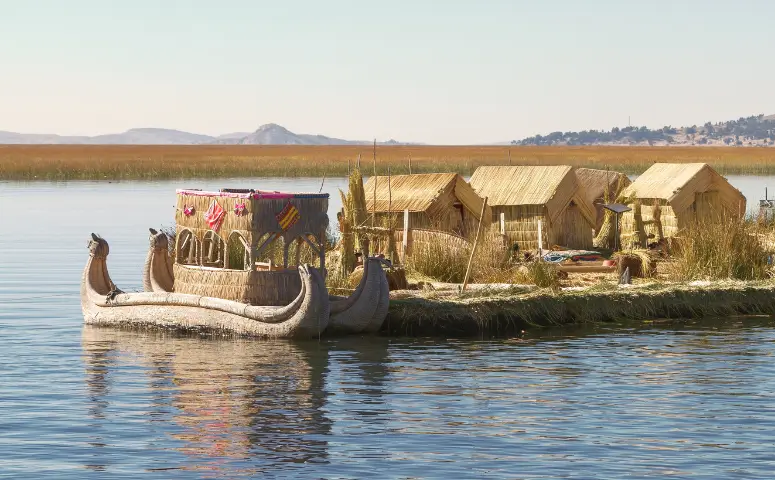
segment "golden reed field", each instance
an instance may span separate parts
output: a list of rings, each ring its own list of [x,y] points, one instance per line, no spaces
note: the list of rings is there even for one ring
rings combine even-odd
[[[166,146],[86,145],[0,145],[0,180],[129,179],[282,176],[329,177],[346,175],[349,161],[352,167],[360,154],[364,173],[369,176],[373,171],[372,146],[304,146],[222,145]],[[467,176],[479,165],[546,165],[561,164],[618,170],[627,173],[640,173],[656,162],[702,162],[710,164],[721,172],[731,174],[775,174],[775,149],[751,147],[552,147],[490,146],[376,146],[377,173],[386,174],[389,166],[392,174],[408,173],[410,157],[413,173],[432,172],[458,172]]]

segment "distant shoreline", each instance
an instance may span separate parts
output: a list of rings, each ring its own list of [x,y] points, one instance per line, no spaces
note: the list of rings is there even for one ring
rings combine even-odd
[[[14,145],[0,145],[0,180],[104,180],[275,177],[299,177],[346,176],[348,168],[354,168],[359,156],[364,174],[369,175],[373,172],[373,147],[369,145],[323,146],[295,145]],[[655,162],[690,163],[707,163],[723,174],[775,174],[774,150],[768,147],[658,146],[484,146],[378,145],[376,149],[377,171],[380,175],[409,173],[410,157],[412,173],[455,172],[468,175],[480,165],[566,165],[617,170],[629,174],[640,174]]]

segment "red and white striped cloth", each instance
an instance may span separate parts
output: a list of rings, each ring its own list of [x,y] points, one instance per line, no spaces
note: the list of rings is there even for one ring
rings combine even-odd
[[[220,228],[222,224],[225,217],[225,210],[213,199],[207,211],[204,215],[205,219],[212,230],[217,232]]]

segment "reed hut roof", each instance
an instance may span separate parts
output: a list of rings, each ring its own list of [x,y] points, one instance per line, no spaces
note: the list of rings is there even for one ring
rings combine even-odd
[[[742,193],[731,185],[726,179],[705,163],[682,163],[678,164],[662,163],[657,163],[652,166],[623,191],[623,196],[632,196],[642,199],[658,199],[665,200],[676,212],[680,212],[692,205],[696,193],[715,191],[719,192],[719,197],[722,204],[733,212],[745,211],[746,200]]]
[[[488,197],[488,204],[494,206],[541,205],[546,207],[549,218],[554,221],[571,202],[575,201],[584,215],[594,223],[594,208],[583,193],[573,167],[569,166],[483,166],[477,168],[471,178],[470,183],[476,193],[483,197]]]
[[[427,212],[440,199],[445,196],[451,195],[456,198],[470,211],[478,218],[481,212],[483,200],[459,174],[453,173],[421,174],[370,177],[364,187],[367,206],[367,211],[388,212],[402,212],[406,210],[413,212]],[[374,193],[376,183],[376,210],[374,206]]]
[[[611,197],[611,201],[614,201],[620,187],[624,188],[628,186],[632,183],[628,177],[623,173],[607,170],[583,168],[576,168],[576,174],[589,204],[605,197],[606,188],[610,193]]]

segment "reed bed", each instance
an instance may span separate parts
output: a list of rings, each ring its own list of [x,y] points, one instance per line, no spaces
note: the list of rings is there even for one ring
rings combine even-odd
[[[344,176],[360,154],[365,160],[372,156],[372,145],[331,146],[232,146],[210,145],[177,146],[71,145],[0,145],[0,180],[143,179],[226,178],[267,176],[300,177]],[[564,165],[594,168],[610,167],[625,173],[634,174],[643,172],[655,162],[686,163],[705,162],[723,174],[775,174],[775,150],[768,148],[742,147],[556,147],[478,146],[377,146],[378,170],[383,175],[389,166],[393,174],[408,174],[410,156],[412,173],[455,172],[468,176],[477,167],[483,165]]]
[[[750,219],[741,220],[724,220],[720,223],[710,222],[693,222],[680,233],[671,251],[672,259],[668,266],[668,275],[671,280],[679,281],[702,280],[721,280],[730,279],[751,281],[770,278],[773,273],[771,262],[772,247],[761,239],[771,237],[773,231],[772,226],[758,223]]]
[[[470,283],[507,283],[527,285],[535,285],[541,288],[557,289],[561,285],[556,266],[540,260],[524,261],[513,261],[509,251],[498,234],[488,234],[480,240],[472,266]],[[407,257],[406,266],[411,276],[416,279],[449,283],[463,283],[471,248],[450,248],[447,244],[435,242],[413,244],[411,255]]]

